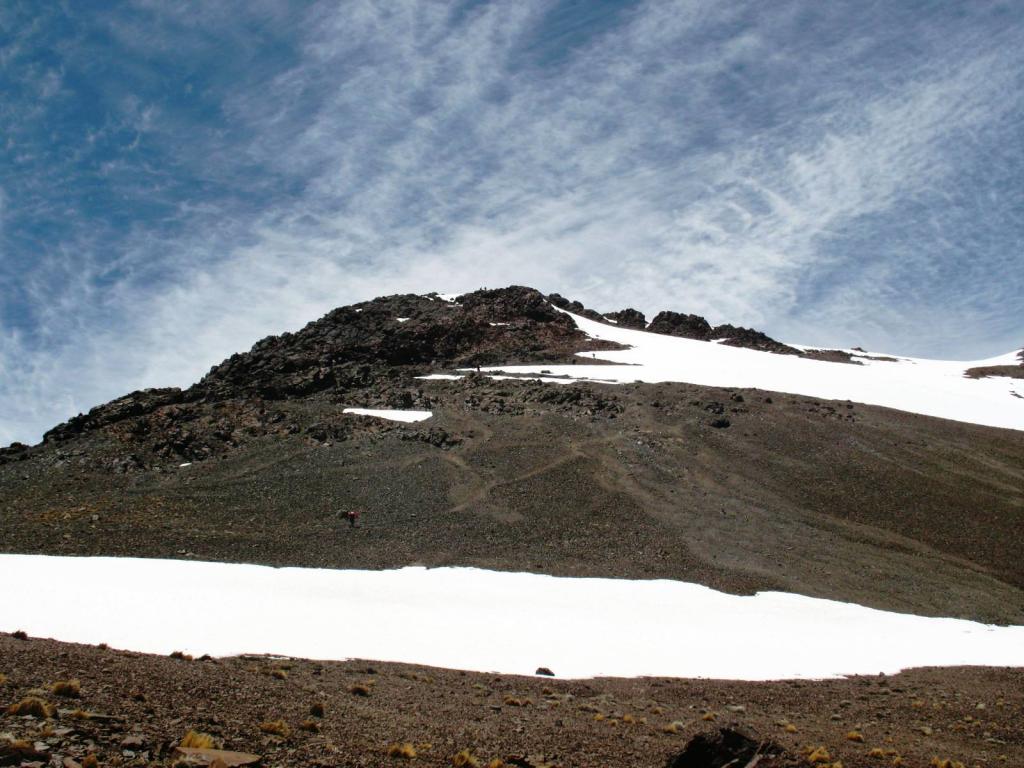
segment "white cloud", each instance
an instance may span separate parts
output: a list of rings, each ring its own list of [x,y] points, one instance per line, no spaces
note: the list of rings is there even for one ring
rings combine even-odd
[[[464,290],[516,282],[565,293],[607,310],[630,304],[649,312],[665,307],[700,312],[714,321],[757,325],[796,341],[843,344],[901,339],[896,330],[930,315],[920,301],[895,301],[885,289],[910,270],[938,282],[928,250],[898,249],[898,265],[834,246],[862,223],[956,184],[960,158],[950,145],[978,138],[1020,108],[1020,100],[1003,97],[1020,61],[999,42],[950,37],[935,55],[908,59],[899,73],[850,75],[873,51],[875,28],[851,31],[839,46],[808,50],[793,44],[795,14],[782,10],[754,21],[741,5],[645,3],[546,67],[539,28],[550,6],[542,1],[478,6],[454,26],[447,6],[407,1],[315,6],[299,23],[295,62],[260,82],[226,92],[220,105],[239,143],[227,146],[216,132],[198,129],[179,161],[221,184],[245,186],[249,168],[263,169],[253,182],[290,189],[258,208],[218,199],[178,203],[174,236],[141,226],[116,241],[116,262],[103,249],[104,227],[78,239],[32,278],[41,343],[8,334],[0,353],[0,396],[17,407],[1,420],[0,439],[35,438],[56,420],[135,387],[191,383],[211,365],[267,334],[294,329],[336,305],[396,291]],[[128,111],[140,130],[172,133],[166,109],[134,101]],[[171,13],[132,45],[162,49],[189,18]],[[231,19],[212,5],[204,23],[218,30]],[[279,24],[281,8],[267,3],[257,11]],[[129,41],[137,25],[118,22],[111,27]],[[820,285],[808,279],[831,270],[837,278]],[[134,160],[118,159],[120,174],[131,176]],[[980,316],[965,308],[949,325]],[[121,277],[96,283],[114,264]],[[158,176],[152,194],[163,194]]]

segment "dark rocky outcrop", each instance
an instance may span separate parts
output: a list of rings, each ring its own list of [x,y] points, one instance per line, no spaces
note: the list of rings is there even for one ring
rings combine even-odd
[[[664,311],[656,315],[646,330],[651,332],[703,341],[718,341],[726,345],[752,349],[779,354],[801,355],[800,351],[779,342],[756,330],[725,324],[713,327],[703,316]]]
[[[1007,377],[1011,378],[1024,379],[1024,348],[1018,354],[1018,359],[1022,362],[1018,365],[986,366],[974,367],[966,370],[964,374],[966,377],[975,379],[989,377]]]
[[[647,328],[649,332],[705,341],[710,340],[712,331],[712,327],[705,318],[697,315],[680,313],[672,311],[662,311],[656,315]]]
[[[647,325],[645,315],[637,310],[632,308],[628,308],[619,311],[606,314],[605,318],[614,322],[621,327],[639,330],[645,330]]]

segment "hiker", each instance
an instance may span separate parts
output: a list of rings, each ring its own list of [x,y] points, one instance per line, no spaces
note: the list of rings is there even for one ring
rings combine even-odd
[[[359,510],[350,510],[346,512],[346,516],[349,521],[351,529],[352,528],[356,527],[359,515]]]

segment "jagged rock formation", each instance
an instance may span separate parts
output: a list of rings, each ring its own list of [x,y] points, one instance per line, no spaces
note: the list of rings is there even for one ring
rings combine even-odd
[[[781,343],[756,330],[725,324],[714,327],[702,316],[666,311],[657,314],[646,330],[651,332],[704,341],[718,341],[723,344],[779,354],[802,355],[801,351]]]
[[[606,314],[605,318],[612,321],[622,327],[638,330],[645,330],[647,325],[645,315],[637,310],[632,308],[628,308],[623,310]]]

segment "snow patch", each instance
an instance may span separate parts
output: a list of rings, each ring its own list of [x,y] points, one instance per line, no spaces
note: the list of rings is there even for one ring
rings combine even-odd
[[[619,351],[580,352],[579,357],[600,358],[614,365],[542,365],[496,366],[484,369],[496,373],[538,374],[547,373],[582,381],[626,383],[641,382],[678,382],[717,387],[753,388],[832,400],[847,400],[957,421],[1024,431],[1024,400],[1012,396],[1019,381],[1006,377],[971,379],[964,376],[966,368],[1015,364],[1018,351],[981,361],[941,361],[882,355],[856,350],[843,350],[855,355],[861,365],[806,359],[607,325],[567,312],[583,332],[593,339],[612,341],[630,347]],[[895,361],[871,358],[896,357]]]
[[[396,318],[395,318],[397,322],[402,323],[408,322],[411,318],[405,317],[398,317]]]
[[[739,597],[681,581],[557,577],[466,568],[409,568],[381,571],[307,569],[204,562],[124,558],[0,555],[0,584],[33,584],[33,588],[6,591],[0,631],[21,629],[35,636],[162,654],[173,651],[220,656],[261,653],[319,659],[375,659],[498,673],[531,674],[539,665],[551,668],[560,678],[662,676],[757,680],[893,673],[907,667],[965,665],[1024,666],[1024,627],[994,627],[963,620],[897,614],[845,603],[774,592]],[[193,604],[200,594],[204,604],[216,606],[215,621],[168,621],[167,607]],[[474,626],[516,626],[523,631],[493,634],[483,643],[477,633],[454,630],[468,623]]]
[[[376,417],[389,420],[403,422],[417,422],[425,420],[432,416],[432,411],[412,410],[369,409],[365,408],[345,408],[342,413]]]

